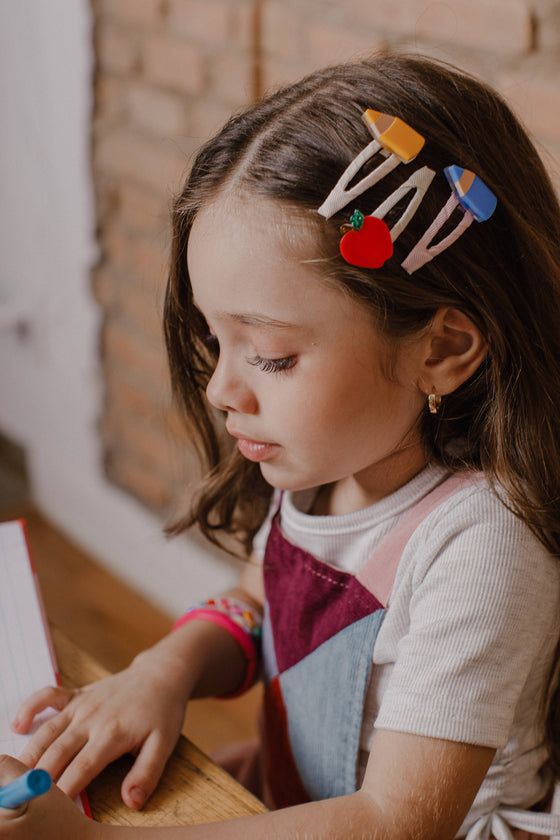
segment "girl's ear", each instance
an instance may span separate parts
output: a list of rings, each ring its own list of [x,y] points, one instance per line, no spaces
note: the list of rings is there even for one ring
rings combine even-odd
[[[427,334],[423,338],[424,351],[419,385],[422,391],[427,394],[434,392],[439,395],[445,395],[453,392],[474,374],[485,358],[487,351],[487,344],[480,330],[469,316],[454,308],[448,307],[438,309]]]

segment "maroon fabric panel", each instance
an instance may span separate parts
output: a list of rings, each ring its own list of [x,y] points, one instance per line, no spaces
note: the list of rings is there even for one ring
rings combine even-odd
[[[275,518],[272,526],[267,546],[264,569],[265,588],[274,632],[274,645],[279,674],[294,665],[344,628],[383,607],[377,599],[352,575],[334,568],[316,559],[312,555],[287,541],[283,536]]]
[[[266,800],[269,807],[282,808],[311,801],[298,772],[289,741],[287,719],[279,678],[275,677],[267,687],[264,698],[264,767]]]

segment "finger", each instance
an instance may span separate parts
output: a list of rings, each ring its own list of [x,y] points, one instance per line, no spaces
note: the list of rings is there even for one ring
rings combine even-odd
[[[58,715],[44,722],[26,745],[20,756],[21,761],[32,767],[36,766],[52,744],[58,739],[67,728],[69,721],[64,715]],[[50,769],[46,767],[43,769]]]
[[[59,778],[66,768],[75,758],[88,742],[88,733],[69,728],[59,735],[45,750],[43,754],[36,763],[37,767],[47,770],[56,781]]]
[[[121,795],[124,803],[129,807],[136,810],[141,809],[155,789],[160,779],[167,761],[173,749],[174,744],[168,745],[158,732],[152,732],[145,741],[131,769],[123,781],[121,789]]]
[[[48,708],[53,708],[59,711],[65,708],[74,695],[73,691],[69,689],[65,689],[59,686],[48,686],[36,692],[24,701],[20,707],[11,725],[12,729],[19,734],[23,734],[27,733],[36,715]]]
[[[79,795],[87,786],[111,761],[119,757],[109,758],[101,753],[90,748],[89,743],[80,751],[68,765],[63,772],[57,782],[57,786],[72,799]]]
[[[62,773],[57,783],[60,788],[72,798],[77,795],[109,764],[124,754],[130,752],[132,746],[130,740],[124,737],[120,727],[115,722],[112,726],[106,725],[102,734],[97,736],[90,734],[86,739]]]
[[[0,786],[5,786],[23,774],[28,768],[19,761],[7,755],[0,755]],[[16,808],[4,808],[0,807],[0,817],[2,821],[19,818],[27,811],[28,804],[27,803]]]
[[[0,755],[0,786],[4,786],[20,776],[29,769],[22,762],[8,755]]]

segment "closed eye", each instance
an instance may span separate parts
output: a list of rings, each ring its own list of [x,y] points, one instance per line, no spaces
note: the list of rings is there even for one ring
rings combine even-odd
[[[266,358],[256,355],[256,356],[248,360],[250,364],[257,367],[265,373],[278,373],[285,372],[293,368],[297,361],[297,356],[291,356],[275,359]]]

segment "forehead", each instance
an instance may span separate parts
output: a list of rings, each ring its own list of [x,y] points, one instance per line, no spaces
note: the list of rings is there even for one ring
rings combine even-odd
[[[295,207],[291,208],[282,203],[233,189],[229,189],[220,194],[211,202],[198,211],[189,237],[188,250],[189,256],[194,247],[213,248],[222,243],[238,250],[242,248],[249,258],[261,260],[271,260],[304,261],[312,258],[317,250],[319,235],[319,225],[324,222],[318,214]]]
[[[306,223],[305,213],[300,210],[291,211],[279,203],[264,199],[226,194],[200,210],[193,224],[188,243],[187,256],[189,274],[195,299],[201,308],[218,302],[232,310],[254,308],[258,311],[279,307],[291,310],[296,306],[304,306],[306,300],[313,298],[317,307],[317,298],[333,295],[343,297],[343,293],[322,277],[316,261],[316,239],[313,235],[313,224]]]

